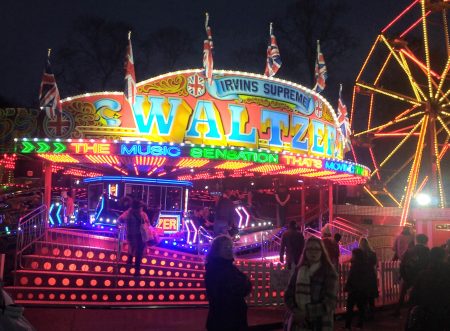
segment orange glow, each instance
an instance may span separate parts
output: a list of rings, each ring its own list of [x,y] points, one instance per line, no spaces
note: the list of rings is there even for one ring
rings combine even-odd
[[[164,165],[167,160],[167,158],[163,157],[157,157],[139,156],[135,156],[134,161],[135,164],[138,165],[154,166],[159,167],[163,165]]]
[[[253,164],[249,163],[233,161],[227,161],[220,164],[215,167],[217,169],[228,169],[232,170],[237,169],[241,169],[249,166]]]
[[[285,168],[284,165],[270,164],[264,164],[266,165],[257,166],[253,168],[250,169],[250,171],[258,172],[269,173],[276,172]]]
[[[71,156],[67,154],[38,154],[38,156],[45,159],[53,162],[62,163],[79,163],[79,161]]]
[[[110,165],[114,164],[118,164],[120,163],[117,157],[116,156],[108,155],[85,155],[85,157],[93,163],[98,164],[110,164]]]
[[[179,162],[175,165],[178,167],[183,168],[199,168],[209,163],[211,161],[209,160],[199,159],[195,159],[189,158],[185,157],[187,158],[181,158]]]
[[[382,34],[383,33],[388,29],[396,22],[408,11],[417,3],[418,3],[419,0],[416,0],[412,3],[404,10],[395,18],[382,30]]]

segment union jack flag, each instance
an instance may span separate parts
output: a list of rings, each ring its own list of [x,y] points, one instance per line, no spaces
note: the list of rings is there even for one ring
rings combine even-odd
[[[347,108],[345,104],[343,102],[341,94],[342,92],[342,83],[340,86],[338,104],[338,122],[342,132],[344,145],[344,153],[345,153],[351,150],[351,142],[350,138],[351,134],[351,130],[348,115]]]
[[[124,79],[125,83],[124,94],[129,103],[132,108],[134,104],[136,96],[136,80],[134,64],[132,48],[131,41],[131,31],[128,36],[128,43],[126,52],[125,65],[124,64],[125,72],[125,77]]]
[[[327,78],[327,69],[325,63],[324,57],[320,49],[320,44],[318,40],[317,43],[317,57],[315,65],[315,77],[316,83],[314,87],[314,91],[318,92],[316,93],[321,93],[325,88],[325,82]]]
[[[56,117],[56,109],[60,114],[62,111],[59,91],[57,86],[55,77],[51,69],[49,58],[50,53],[47,58],[45,69],[43,74],[42,81],[40,86],[39,99],[40,109],[45,110],[48,118],[53,119]]]
[[[273,30],[272,23],[270,23],[270,42],[267,49],[267,56],[265,72],[265,76],[269,77],[273,77],[277,72],[280,68],[282,63],[278,46],[277,45],[276,39],[273,33]]]
[[[207,36],[207,40],[204,40],[203,53],[203,63],[204,75],[207,79],[209,85],[213,84],[212,83],[213,65],[213,45],[211,29],[209,26],[209,15],[210,14],[206,13],[205,27]]]

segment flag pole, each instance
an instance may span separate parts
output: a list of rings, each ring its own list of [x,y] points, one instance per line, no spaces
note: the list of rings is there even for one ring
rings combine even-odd
[[[273,33],[273,24],[274,23],[270,22],[269,30],[270,36],[271,37]]]
[[[48,58],[50,58],[51,52],[52,49],[50,47],[48,50]]]

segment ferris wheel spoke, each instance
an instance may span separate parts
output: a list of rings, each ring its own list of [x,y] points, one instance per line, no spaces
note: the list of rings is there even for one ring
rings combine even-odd
[[[418,101],[426,100],[427,99],[424,93],[420,88],[413,78],[412,74],[407,61],[406,60],[404,54],[408,54],[403,52],[405,51],[402,49],[399,54],[403,64],[404,69],[406,73],[413,91]]]
[[[365,186],[363,187],[366,192],[380,207],[384,207],[381,201],[378,199],[376,197],[372,192],[367,186]]]
[[[399,123],[410,119],[421,115],[426,114],[422,111],[415,113],[405,117],[393,120],[373,128],[354,134],[354,137],[356,137],[369,133],[377,131],[380,131],[388,127]]]
[[[445,198],[444,194],[442,176],[440,162],[440,156],[438,144],[438,139],[436,130],[434,127],[433,134],[433,144],[434,160],[436,164],[436,175],[437,187],[440,200],[440,204],[439,204],[441,208],[444,208],[445,204]]]
[[[394,48],[389,42],[386,38],[385,36],[381,35],[381,39],[394,57],[407,76],[413,89],[415,92],[419,90],[423,93],[417,83],[414,79],[409,69],[403,57],[403,61],[401,55],[399,55],[397,53]],[[421,62],[416,59],[417,63]],[[410,54],[407,55],[413,58]],[[403,50],[404,52],[406,55],[406,51]],[[419,97],[417,101],[420,101]],[[402,52],[400,52],[400,54],[402,54]]]
[[[436,92],[434,98],[437,99],[439,94],[442,93],[442,88],[447,76],[448,72],[450,68],[450,56],[449,56],[446,63],[445,67],[441,75],[438,87]]]
[[[390,197],[393,202],[399,207],[401,206],[400,202],[395,198],[393,194],[388,191],[387,188],[383,187],[383,191],[385,192],[388,197]]]
[[[450,40],[448,28],[448,23],[446,10],[444,7],[442,10],[442,16],[444,28],[445,39],[446,43],[447,54],[450,58]]]
[[[431,98],[433,94],[432,87],[431,79],[430,62],[429,42],[428,39],[427,20],[427,16],[425,8],[425,4],[426,0],[421,0],[421,10],[422,18],[423,36],[424,48],[425,56],[427,71],[427,77],[429,94],[430,98]]]
[[[413,105],[421,105],[421,102],[409,96],[382,88],[374,86],[370,84],[361,82],[356,82],[356,85],[360,87],[361,88],[365,89],[381,94],[388,96],[392,98],[407,102]]]
[[[362,74],[366,66],[376,47],[380,40],[381,35],[378,35],[370,50],[368,55],[365,60],[361,69],[358,74],[356,78],[356,81],[358,81]]]
[[[409,210],[412,194],[416,186],[419,173],[420,166],[423,154],[425,138],[427,130],[429,118],[429,115],[426,114],[423,119],[418,143],[416,147],[416,150],[413,162],[408,178],[405,194],[404,201],[404,205],[402,210],[401,219],[401,225],[405,225],[409,212]]]
[[[441,123],[442,127],[447,133],[447,135],[450,135],[450,131],[446,124],[442,119],[440,116],[437,116],[438,121]]]
[[[419,127],[422,123],[423,123],[424,119],[423,117],[404,138],[397,145],[386,157],[379,165],[371,174],[371,178],[377,173],[379,172],[379,169],[383,167],[389,160],[404,144],[412,135]]]

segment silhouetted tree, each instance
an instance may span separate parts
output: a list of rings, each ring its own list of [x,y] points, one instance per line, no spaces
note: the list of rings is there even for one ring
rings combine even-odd
[[[127,23],[107,21],[101,18],[95,17],[81,17],[75,21],[62,49],[57,51],[51,63],[55,68],[55,73],[60,90],[63,95],[68,95],[81,93],[89,91],[122,90],[124,70],[124,61],[127,39],[127,34],[131,27]]]

